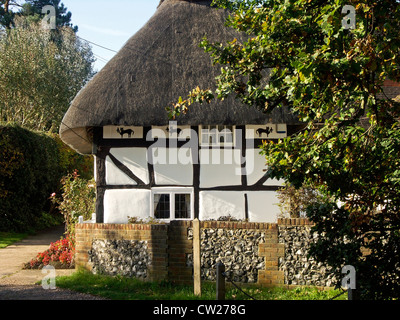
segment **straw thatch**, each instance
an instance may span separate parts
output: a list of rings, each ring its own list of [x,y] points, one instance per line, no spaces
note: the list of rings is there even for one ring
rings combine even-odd
[[[64,118],[60,131],[62,140],[80,153],[91,153],[90,128],[108,125],[145,126],[168,124],[169,119],[165,108],[181,96],[186,97],[189,91],[199,86],[204,89],[214,88],[214,78],[220,73],[220,67],[212,65],[211,57],[198,45],[205,35],[212,41],[226,42],[241,37],[232,29],[225,27],[225,19],[228,13],[224,10],[210,7],[211,1],[163,0],[154,15],[125,45],[119,52],[81,91],[74,100]],[[215,101],[208,105],[192,105],[188,114],[178,119],[180,125],[220,124],[230,125],[259,124],[271,121],[277,123],[293,123],[297,120],[282,109],[278,109],[271,115],[267,115],[251,107],[245,106],[232,97],[223,101]]]

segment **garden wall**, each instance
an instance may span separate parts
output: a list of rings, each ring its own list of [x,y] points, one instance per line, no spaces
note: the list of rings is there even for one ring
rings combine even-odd
[[[308,249],[311,243],[316,239],[316,234],[311,233],[312,224],[306,219],[279,219],[279,223],[278,227],[279,231],[279,243],[284,244],[285,248],[285,254],[283,257],[279,257],[279,270],[284,271],[284,283],[290,285],[307,285],[327,287],[334,286],[335,276],[330,272],[331,268],[326,266],[310,257],[308,257]]]
[[[331,286],[332,277],[324,266],[307,257],[307,248],[313,237],[310,232],[311,224],[305,219],[279,219],[278,223],[259,223],[216,221],[201,221],[201,279],[215,281],[216,264],[221,261],[225,264],[228,277],[239,283],[256,283],[263,286],[290,285],[306,285]],[[178,283],[193,283],[193,230],[191,221],[173,221],[167,225],[145,224],[78,224],[76,228],[76,265],[91,270],[92,272],[141,278],[145,280],[166,280]]]

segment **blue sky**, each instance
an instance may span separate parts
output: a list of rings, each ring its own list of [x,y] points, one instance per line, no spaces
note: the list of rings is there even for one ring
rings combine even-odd
[[[156,11],[159,0],[116,0],[112,1],[106,0],[62,0],[62,2],[72,14],[72,24],[79,26],[78,36],[82,38],[107,48],[117,51],[124,45],[126,41],[142,27]],[[91,45],[96,58],[95,68],[98,72],[115,54],[115,53],[97,46]]]

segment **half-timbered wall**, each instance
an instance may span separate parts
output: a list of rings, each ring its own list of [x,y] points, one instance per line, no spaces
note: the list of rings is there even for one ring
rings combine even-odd
[[[186,219],[215,220],[221,217],[229,216],[242,220],[246,219],[251,222],[275,222],[280,211],[277,203],[276,190],[282,185],[282,181],[271,179],[266,176],[265,158],[260,153],[259,145],[266,139],[279,139],[287,136],[287,125],[281,124],[238,126],[232,127],[232,134],[216,130],[204,137],[207,132],[202,126],[175,126],[171,123],[169,127],[121,127],[109,126],[94,129],[94,152],[96,156],[97,202],[96,208],[97,222],[106,223],[128,223],[128,217],[149,218],[162,218],[168,216],[167,220]],[[226,143],[215,143],[215,137]],[[202,139],[211,142],[207,145],[202,144]]]

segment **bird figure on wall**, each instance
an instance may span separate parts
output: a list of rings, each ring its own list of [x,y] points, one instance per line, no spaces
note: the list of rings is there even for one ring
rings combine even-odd
[[[271,134],[273,132],[273,128],[272,127],[268,127],[267,125],[266,129],[260,128],[257,129],[256,132],[259,136],[260,138],[263,132],[264,133],[267,135],[268,138],[269,134]]]
[[[117,131],[121,136],[122,139],[126,133],[128,136],[128,138],[131,138],[133,134],[134,136],[134,131],[131,129],[126,129],[126,130],[122,128],[117,128]]]

